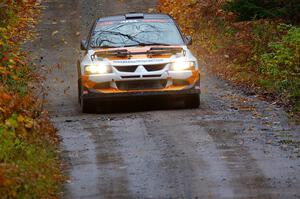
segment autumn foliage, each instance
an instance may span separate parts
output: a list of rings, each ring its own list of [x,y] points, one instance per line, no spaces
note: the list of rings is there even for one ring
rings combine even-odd
[[[266,98],[275,101],[275,103],[285,105],[287,109],[296,112],[300,112],[300,50],[300,28],[295,25],[289,25],[288,22],[294,18],[281,16],[270,19],[266,16],[258,20],[253,16],[249,21],[241,21],[241,14],[232,9],[228,9],[229,4],[233,8],[234,2],[240,2],[244,5],[246,1],[208,0],[160,0],[158,8],[160,12],[167,13],[175,18],[186,35],[192,35],[194,39],[193,50],[197,54],[201,64],[207,66],[206,69],[221,78],[229,81],[251,94],[256,93],[260,94]],[[250,0],[246,2],[262,2],[260,1]],[[299,6],[300,4],[296,1],[292,1]]]
[[[38,4],[35,0],[0,0],[0,192],[1,198],[56,198],[59,183],[62,179],[56,146],[59,141],[55,130],[48,118],[47,113],[43,108],[43,101],[32,94],[37,92],[32,90],[30,85],[38,83],[40,80],[26,60],[26,54],[21,51],[20,47],[23,42],[32,38],[31,28],[35,25],[39,13],[37,8]]]

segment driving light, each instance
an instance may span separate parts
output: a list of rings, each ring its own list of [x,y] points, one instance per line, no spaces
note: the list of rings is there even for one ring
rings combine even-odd
[[[177,62],[172,63],[171,68],[170,66],[171,70],[175,71],[179,71],[190,70],[194,69],[196,64],[195,63],[195,62],[179,61],[175,61]]]
[[[86,74],[102,74],[111,73],[112,70],[110,66],[102,64],[98,64],[96,65],[91,65],[85,66],[85,68],[84,69]]]

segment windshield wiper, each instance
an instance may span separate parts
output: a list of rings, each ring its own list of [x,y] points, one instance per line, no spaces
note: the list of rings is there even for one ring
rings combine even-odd
[[[126,47],[141,46],[170,46],[170,44],[162,43],[151,43],[137,42],[137,44],[127,45],[123,46]]]
[[[102,46],[97,47],[100,48],[119,48],[121,46],[112,46],[108,45],[104,45]]]

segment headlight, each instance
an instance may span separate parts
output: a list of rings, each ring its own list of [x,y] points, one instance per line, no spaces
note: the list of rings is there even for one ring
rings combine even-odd
[[[112,71],[112,70],[111,66],[110,66],[103,64],[96,64],[94,65],[89,65],[85,66],[84,70],[85,72],[85,74],[104,74],[111,73]]]
[[[177,61],[173,63],[172,62],[170,69],[170,70],[175,71],[179,71],[190,70],[195,69],[196,63],[194,62],[181,61]]]

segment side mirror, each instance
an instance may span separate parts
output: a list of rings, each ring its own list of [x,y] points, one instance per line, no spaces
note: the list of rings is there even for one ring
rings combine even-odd
[[[81,48],[80,46],[81,50],[87,50],[87,41],[86,40],[82,40],[81,43]]]
[[[192,36],[187,36],[186,35],[185,40],[186,45],[191,45],[193,42]]]

